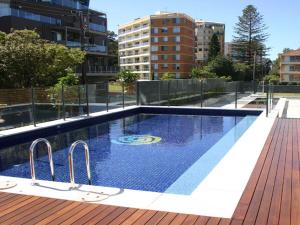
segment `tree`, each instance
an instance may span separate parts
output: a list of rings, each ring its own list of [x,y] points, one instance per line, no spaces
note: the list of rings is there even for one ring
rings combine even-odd
[[[210,61],[219,55],[221,50],[219,39],[217,35],[217,34],[214,33],[212,36],[209,46],[209,54],[208,52],[209,61]]]
[[[243,10],[243,14],[237,19],[239,20],[234,29],[235,33],[233,43],[233,51],[235,52],[236,58],[240,61],[248,64],[249,65],[254,62],[254,55],[257,54],[263,58],[266,54],[268,50],[265,43],[269,36],[266,32],[267,28],[263,21],[263,16],[258,12],[257,8],[252,5],[249,5]]]
[[[167,72],[163,74],[162,75],[160,79],[161,80],[170,80],[175,79],[175,75]]]
[[[242,81],[248,81],[252,80],[252,69],[251,65],[249,65],[245,63],[235,63],[234,66],[235,74],[234,72],[233,80]]]
[[[117,66],[118,64],[118,48],[117,33],[116,35],[113,31],[109,31],[107,32],[108,44],[108,54],[110,57],[110,65],[114,65]]]
[[[139,79],[139,75],[136,73],[131,72],[133,71],[127,70],[121,70],[118,74],[118,80],[123,81],[126,86],[130,86],[131,85],[136,81]]]
[[[84,53],[78,49],[69,49],[62,45],[50,43],[45,40],[41,39],[39,35],[34,31],[28,30],[16,30],[9,34],[5,34],[2,42],[0,44],[0,88],[27,88],[33,86],[52,86],[56,84],[59,78],[70,74],[70,70],[75,75],[75,67],[81,64],[84,58]],[[0,36],[3,37],[3,33]]]
[[[208,71],[217,75],[218,77],[231,76],[235,73],[232,61],[228,59],[221,55],[218,55],[212,60],[208,63],[207,67],[207,71]]]
[[[204,68],[200,68],[196,67],[192,69],[190,77],[193,79],[200,79],[211,78],[215,78],[218,76],[213,72],[209,71],[209,68],[206,66],[202,67]]]

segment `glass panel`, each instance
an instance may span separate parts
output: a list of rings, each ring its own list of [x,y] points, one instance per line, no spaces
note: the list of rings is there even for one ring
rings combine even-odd
[[[34,95],[35,109],[35,113],[36,123],[46,122],[63,118],[62,109],[62,101],[61,88],[34,88]]]
[[[92,113],[104,111],[108,110],[107,109],[107,82],[100,82],[102,83],[93,84],[89,84],[88,86],[88,90],[89,108],[89,112]]]
[[[125,106],[129,106],[136,105],[137,103],[137,97],[136,86],[138,85],[135,83],[137,82],[133,83],[129,85],[125,86]]]
[[[121,82],[109,82],[109,109],[122,108],[123,106],[123,83]],[[125,102],[125,99],[124,100]]]
[[[31,100],[31,89],[1,89],[0,92],[0,130],[12,129],[13,128],[29,125],[33,123],[33,114]]]

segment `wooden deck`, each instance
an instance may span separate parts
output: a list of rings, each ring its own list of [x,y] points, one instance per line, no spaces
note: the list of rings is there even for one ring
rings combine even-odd
[[[250,225],[255,224],[259,225],[270,224],[295,225],[300,224],[300,201],[299,197],[300,193],[299,177],[300,167],[299,157],[300,151],[300,120],[290,119],[278,119],[273,127],[245,190],[240,200],[232,219],[217,218],[147,210],[92,204],[29,196],[0,193],[0,224],[98,224],[159,224],[163,225],[167,224],[228,225]]]

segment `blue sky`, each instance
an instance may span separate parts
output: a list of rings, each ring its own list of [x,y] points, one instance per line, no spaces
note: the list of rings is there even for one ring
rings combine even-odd
[[[275,59],[279,53],[285,48],[300,48],[300,18],[299,14],[300,4],[300,0],[214,0],[129,0],[108,0],[104,1],[98,0],[91,0],[91,8],[107,13],[108,19],[108,28],[116,32],[118,25],[128,22],[136,18],[141,17],[155,13],[157,11],[162,11],[183,12],[197,19],[202,19],[211,21],[224,22],[226,25],[226,41],[231,41],[232,39],[234,25],[237,21],[242,12],[242,10],[246,5],[251,4],[255,5],[258,9],[260,13],[264,15],[264,20],[268,27],[268,32],[270,35],[267,45],[271,47],[270,56],[271,59]]]

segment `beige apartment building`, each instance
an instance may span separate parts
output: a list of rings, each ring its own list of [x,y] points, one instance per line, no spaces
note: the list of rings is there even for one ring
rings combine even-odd
[[[137,19],[129,23],[119,26],[119,61],[121,69],[128,69],[136,73],[140,74],[140,79],[151,80],[156,80],[161,78],[162,74],[167,72],[173,74],[175,78],[187,78],[194,66],[195,61],[194,50],[194,46],[195,26],[194,19],[187,15],[182,13],[158,12],[156,14]]]
[[[195,51],[196,57],[196,62],[198,65],[202,65],[206,63],[208,60],[209,47],[211,39],[213,34],[217,34],[217,35],[219,39],[221,50],[221,54],[224,55],[225,45],[225,24],[221,23],[214,22],[210,22],[201,20],[200,21],[196,21],[195,36],[196,35]]]
[[[288,51],[279,55],[280,59],[280,81],[285,82],[300,82],[300,49],[296,49],[298,50],[294,50]]]

